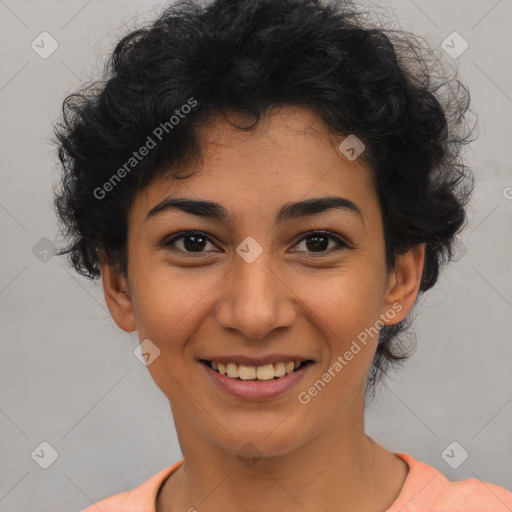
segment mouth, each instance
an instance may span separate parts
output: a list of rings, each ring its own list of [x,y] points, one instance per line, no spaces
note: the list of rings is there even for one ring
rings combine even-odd
[[[238,364],[233,362],[226,363],[218,361],[211,361],[204,359],[200,359],[199,362],[206,366],[218,374],[234,380],[243,381],[275,381],[299,371],[315,362],[312,360],[281,361],[257,366],[253,365]]]

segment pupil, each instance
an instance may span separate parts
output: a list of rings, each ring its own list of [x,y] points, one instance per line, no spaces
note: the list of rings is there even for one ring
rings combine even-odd
[[[202,250],[204,247],[206,242],[205,237],[204,237],[197,235],[190,235],[184,238],[184,246],[187,251],[192,251],[190,252],[198,251]],[[190,242],[191,240],[195,240],[191,243]],[[200,240],[200,242],[197,241]]]
[[[321,252],[326,250],[328,246],[328,238],[323,235],[316,235],[309,237],[306,243],[308,250],[315,252]],[[206,242],[205,237],[198,235],[188,235],[184,240],[184,245],[186,250],[191,252],[203,250]]]
[[[308,250],[312,250],[314,252],[320,252],[327,249],[328,244],[328,240],[326,236],[322,235],[315,235],[311,237],[310,237],[306,243],[307,245]],[[313,241],[312,243],[310,242]]]

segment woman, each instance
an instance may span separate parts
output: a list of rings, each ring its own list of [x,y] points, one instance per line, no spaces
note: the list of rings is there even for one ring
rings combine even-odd
[[[455,238],[465,224],[465,209],[472,189],[472,176],[460,157],[461,147],[470,141],[463,118],[470,102],[467,91],[457,79],[435,82],[431,54],[411,35],[372,27],[346,2],[326,4],[313,0],[217,0],[203,6],[189,2],[173,5],[153,23],[122,38],[112,56],[105,80],[67,98],[58,132],[63,175],[55,203],[69,246],[62,249],[80,274],[101,279],[110,313],[121,330],[138,333],[142,360],[169,401],[184,459],[169,466],[132,491],[112,496],[86,509],[108,511],[336,511],[343,510],[400,511],[511,510],[512,494],[502,487],[472,479],[452,484],[434,468],[404,453],[392,453],[364,434],[364,406],[389,366],[407,357],[398,337],[406,328],[418,296],[436,284],[442,265],[451,259]]]

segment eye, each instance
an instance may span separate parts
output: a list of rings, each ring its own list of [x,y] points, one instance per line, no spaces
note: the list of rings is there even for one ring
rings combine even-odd
[[[213,252],[217,252],[216,247],[207,235],[201,232],[192,231],[188,231],[173,237],[170,240],[162,242],[164,247],[171,247],[182,253],[188,254],[201,255]],[[322,231],[311,232],[300,240],[294,247],[304,244],[306,250],[295,250],[291,252],[305,252],[309,254],[313,254],[317,253],[321,256],[326,254],[330,254],[343,248],[349,248],[349,245],[340,238],[330,232]],[[210,243],[210,248],[207,247]]]
[[[340,250],[342,248],[349,248],[348,244],[338,237],[329,232],[321,231],[309,233],[306,237],[302,238],[294,247],[299,246],[304,243],[305,244],[306,252],[312,254],[316,253],[327,254]],[[330,242],[334,242],[334,246],[327,250],[329,246]],[[305,251],[297,251],[301,253]]]
[[[193,253],[200,254],[212,251],[207,248],[209,243],[214,250],[216,247],[204,233],[192,231],[189,231],[174,237],[168,241],[166,241],[162,244],[166,247],[174,246],[179,251],[190,254]]]

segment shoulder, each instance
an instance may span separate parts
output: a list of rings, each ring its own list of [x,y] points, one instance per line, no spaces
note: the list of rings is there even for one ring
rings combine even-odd
[[[154,512],[156,496],[160,487],[166,478],[183,464],[183,459],[170,466],[163,469],[154,475],[137,487],[131,490],[110,496],[101,500],[82,510],[81,512],[98,512],[99,509],[103,512]]]
[[[466,480],[455,482],[448,482],[444,490],[436,499],[434,503],[441,511],[452,511],[459,510],[461,505],[465,505],[465,510],[477,512],[510,512],[512,509],[512,493],[506,489],[497,485],[477,479],[472,478]]]
[[[473,478],[461,481],[451,482],[437,469],[416,459],[406,453],[395,453],[409,465],[409,473],[399,496],[388,512],[394,512],[399,510],[403,512],[450,512],[510,512],[512,508],[512,493],[503,487]]]

